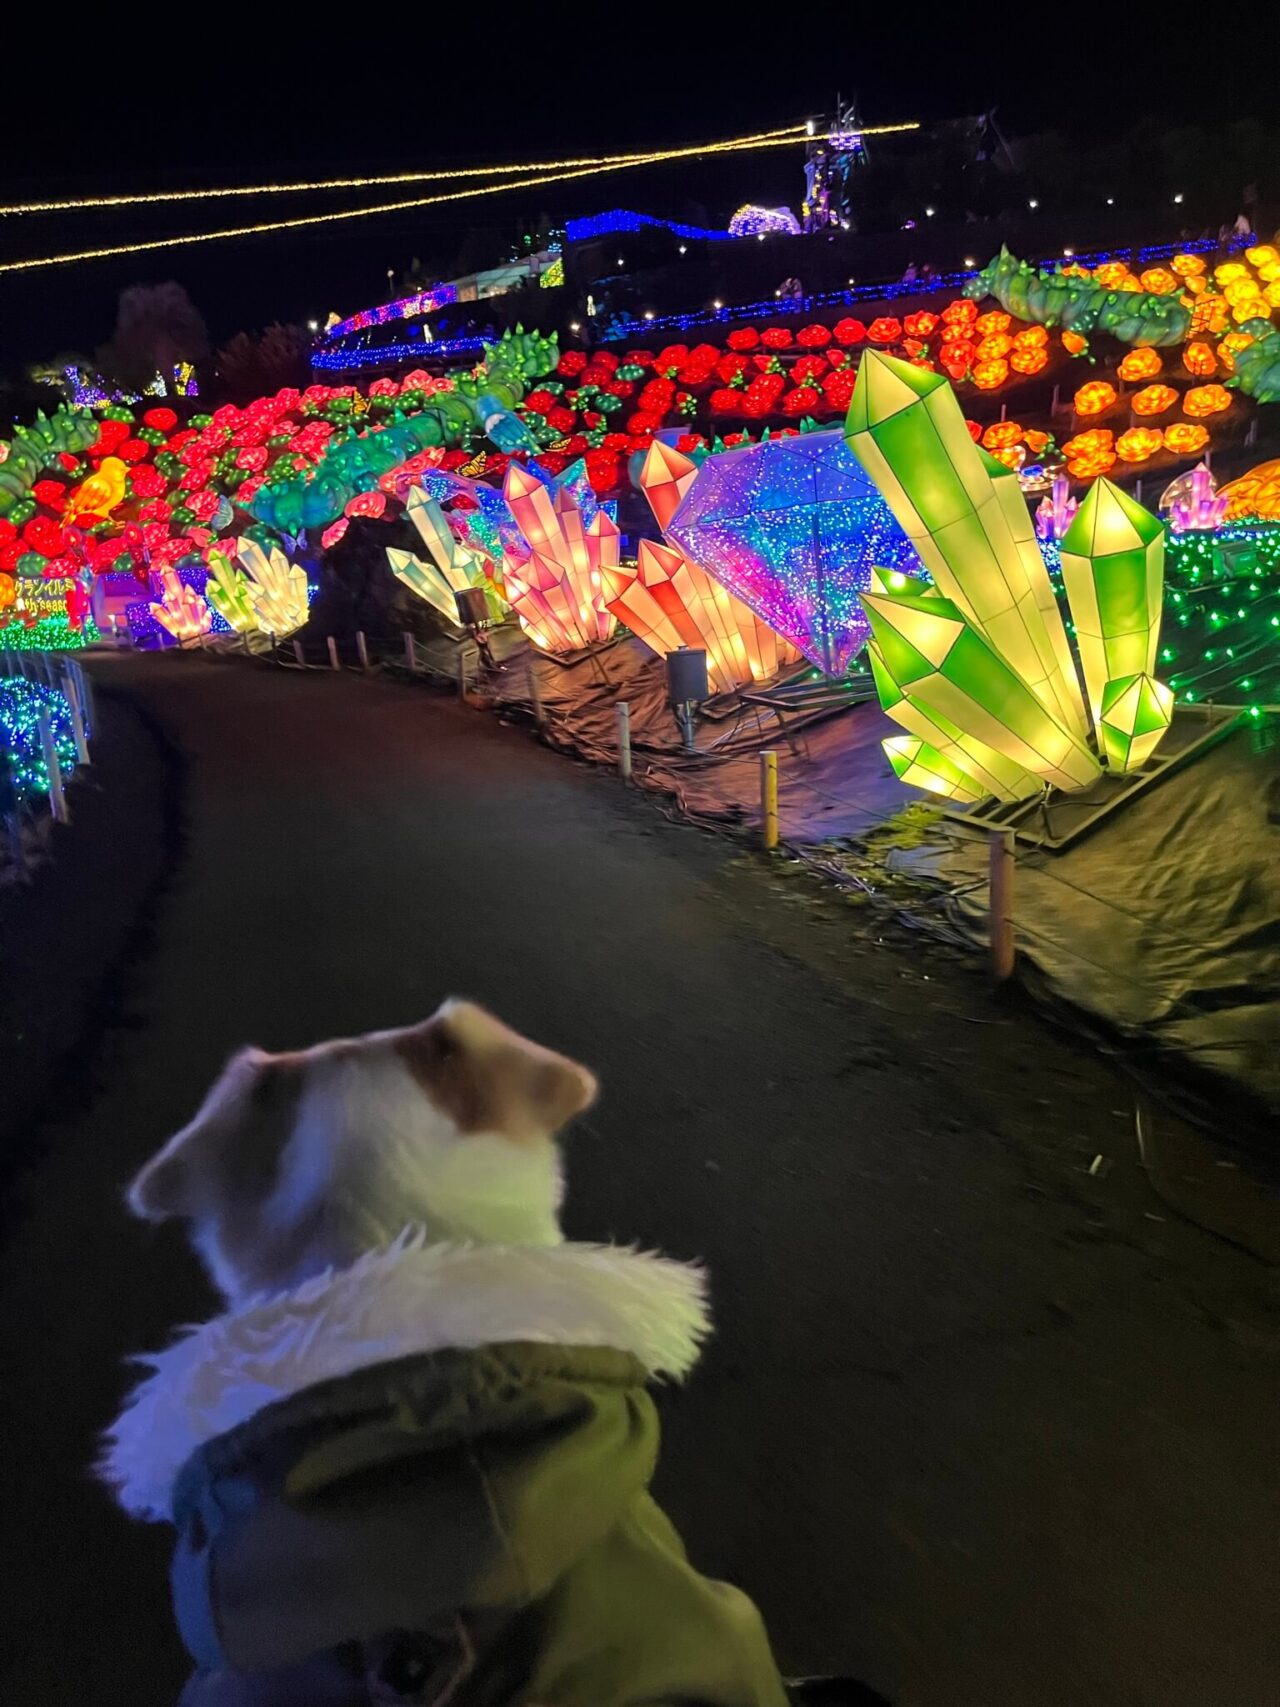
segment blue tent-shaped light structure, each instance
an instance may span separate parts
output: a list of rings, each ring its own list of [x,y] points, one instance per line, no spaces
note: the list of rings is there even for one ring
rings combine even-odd
[[[919,558],[878,491],[848,447],[840,429],[775,439],[708,457],[665,531],[685,552],[828,675],[842,675],[866,641],[870,629],[858,596],[870,589],[873,566],[917,576],[923,572]]]

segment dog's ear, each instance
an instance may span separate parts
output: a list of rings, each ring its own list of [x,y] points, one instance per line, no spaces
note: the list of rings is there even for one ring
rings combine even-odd
[[[462,1133],[496,1133],[519,1142],[552,1137],[570,1118],[594,1103],[598,1088],[594,1075],[579,1063],[530,1041],[473,1003],[451,999],[430,1020],[401,1034],[397,1047],[406,1065],[428,1096],[452,1118]]]
[[[209,1091],[195,1117],[142,1168],[125,1193],[128,1207],[140,1218],[157,1223],[173,1217],[193,1218],[213,1207],[219,1198],[251,1199],[265,1197],[274,1181],[301,1083],[292,1057],[274,1057],[256,1049],[245,1049],[233,1057]]]

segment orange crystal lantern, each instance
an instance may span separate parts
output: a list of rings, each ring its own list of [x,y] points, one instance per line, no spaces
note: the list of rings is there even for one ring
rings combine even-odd
[[[1209,432],[1207,428],[1197,423],[1175,422],[1166,427],[1163,434],[1166,449],[1179,456],[1195,455],[1205,447],[1209,440]]]
[[[1012,322],[1011,314],[1001,310],[992,310],[978,317],[974,323],[975,329],[983,338],[1007,332]]]
[[[993,452],[1002,449],[1006,449],[1019,443],[1024,437],[1023,427],[1016,421],[1006,420],[989,425],[983,433],[981,442],[986,449]]]
[[[1120,378],[1129,382],[1134,382],[1153,379],[1162,373],[1162,361],[1157,351],[1149,347],[1141,347],[1129,350],[1119,364],[1117,371]]]
[[[1185,414],[1193,418],[1205,417],[1222,412],[1230,408],[1232,400],[1230,393],[1220,384],[1211,384],[1193,388],[1186,393],[1182,401],[1183,410]]]
[[[1013,370],[1021,374],[1030,375],[1042,371],[1048,363],[1048,356],[1044,347],[1028,346],[1014,348],[1008,359]]]
[[[1163,447],[1164,435],[1159,428],[1133,427],[1121,434],[1115,443],[1115,453],[1121,459],[1130,463],[1138,463],[1146,461]]]
[[[1131,402],[1132,409],[1136,415],[1146,417],[1164,413],[1178,401],[1178,392],[1173,388],[1164,384],[1154,384],[1145,387],[1133,395]]]
[[[1117,399],[1117,392],[1109,382],[1095,380],[1086,383],[1077,390],[1074,396],[1074,408],[1077,413],[1084,416],[1100,414],[1115,403]]]
[[[1061,336],[1062,346],[1072,355],[1078,355],[1084,352],[1088,346],[1087,338],[1076,332],[1067,329]]]
[[[972,369],[970,376],[974,384],[981,390],[994,390],[1008,378],[1010,370],[1008,362],[1001,357],[976,362]]]
[[[1204,341],[1193,341],[1184,346],[1182,361],[1186,372],[1195,377],[1210,377],[1216,372],[1217,362],[1213,349]]]

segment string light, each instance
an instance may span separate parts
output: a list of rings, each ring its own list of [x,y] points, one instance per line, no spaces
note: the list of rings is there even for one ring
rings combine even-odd
[[[481,177],[535,173],[585,168],[594,170],[750,148],[766,144],[804,140],[805,126],[794,125],[716,143],[608,156],[580,157],[551,162],[510,164],[374,176],[110,196],[80,198],[0,206],[0,216],[99,209],[276,194],[295,194],[420,182],[440,182]],[[917,130],[918,121],[869,128],[861,134],[875,135]]]
[[[685,157],[793,145],[801,138],[794,134],[720,143],[618,158],[610,162],[598,162],[573,170],[545,172],[538,176],[366,207],[173,237],[0,263],[0,273],[22,271],[87,260],[133,254],[311,226],[448,203],[516,189],[531,188],[597,174],[602,169],[623,169],[634,166],[656,164]],[[880,127],[882,131],[917,129],[917,123]]]

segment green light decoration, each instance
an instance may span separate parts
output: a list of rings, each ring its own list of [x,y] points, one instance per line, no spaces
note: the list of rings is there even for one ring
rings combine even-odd
[[[1028,798],[1047,784],[1066,791],[1088,787],[1101,775],[1075,661],[1024,499],[1009,472],[974,446],[950,386],[943,377],[870,350],[863,359],[845,430],[850,446],[880,490],[934,578],[934,589],[900,585],[902,577],[880,570],[862,601],[873,631],[868,655],[883,709],[912,737],[885,743],[890,762],[903,779],[956,800]],[[1129,771],[1146,762],[1168,725],[1173,695],[1153,678],[1162,582],[1162,525],[1104,480],[1089,494],[1063,547],[1063,566],[1075,627],[1084,637],[1083,653],[1097,745],[1111,770]]]
[[[1115,679],[1153,673],[1157,660],[1163,592],[1164,528],[1159,520],[1105,477],[1094,480],[1061,542],[1061,563],[1063,580],[1072,615],[1088,700],[1095,727],[1101,722],[1106,685]]]
[[[982,790],[974,786],[973,779],[927,742],[914,736],[888,737],[882,745],[896,774],[905,784],[923,788],[951,799],[971,804],[982,798]]]
[[[1024,503],[1015,491],[1024,519],[1021,538],[1014,532],[1004,478],[998,486],[990,471],[999,466],[973,443],[951,387],[943,376],[870,350],[864,357],[845,426],[846,440],[884,497],[942,593],[995,648],[1083,748],[1086,736],[1084,712],[1058,608]]]
[[[506,608],[485,572],[482,556],[462,545],[454,536],[438,500],[428,497],[423,488],[415,488],[408,497],[407,512],[431,556],[429,562],[401,549],[387,548],[388,561],[395,576],[438,612],[452,627],[459,627],[455,593],[470,587],[482,587],[492,618],[500,620]]]
[[[977,300],[991,294],[1006,311],[1025,321],[1072,330],[1085,336],[1101,331],[1134,346],[1165,346],[1183,343],[1191,328],[1191,314],[1176,295],[1109,289],[1094,280],[1059,271],[1036,270],[1004,248],[964,288],[964,295]]]
[[[1040,788],[1040,778],[1066,790],[1088,786],[1100,772],[1095,756],[1054,718],[1033,692],[952,601],[937,594],[884,596],[870,593],[861,596],[883,664],[904,697],[921,707],[927,714],[955,725],[1018,764],[1033,782],[1026,794]],[[1004,798],[1018,798],[1014,791],[1002,790]]]
[[[78,762],[69,704],[60,690],[24,677],[0,678],[0,795],[8,796],[16,805],[25,805],[38,795],[49,793],[49,778],[39,731],[39,719],[43,713],[49,720],[60,765],[65,776],[71,773]],[[12,810],[7,798],[4,811]]]
[[[301,565],[290,563],[280,548],[273,545],[269,550],[254,540],[242,535],[237,544],[237,561],[247,577],[248,595],[259,629],[278,640],[288,637],[307,622],[309,598],[306,571]]]
[[[242,634],[256,631],[260,625],[253,607],[250,584],[247,576],[233,564],[225,553],[212,548],[208,554],[209,578],[205,588],[205,599],[234,632]]]
[[[1121,774],[1135,770],[1151,756],[1169,728],[1174,700],[1173,691],[1144,671],[1109,681],[1104,690],[1098,727],[1100,746],[1111,768]]]

